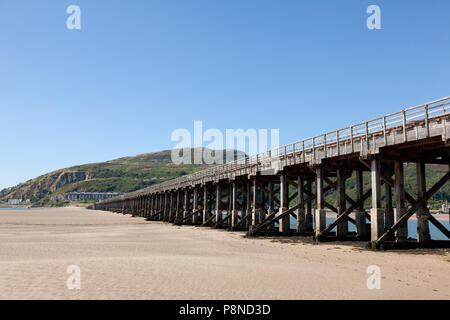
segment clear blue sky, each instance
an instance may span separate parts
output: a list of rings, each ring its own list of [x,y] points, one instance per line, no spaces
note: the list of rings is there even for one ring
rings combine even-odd
[[[192,129],[194,120],[202,120],[205,128],[279,128],[281,145],[434,99],[450,95],[450,1],[405,1],[229,0],[184,0],[136,1],[64,0],[42,1],[0,0],[0,135],[1,139],[0,188],[7,187],[59,168],[171,148],[176,144],[169,139],[172,131],[178,128]],[[382,31],[366,29],[366,8],[372,4],[380,5],[382,15]],[[81,6],[82,30],[66,29],[66,8],[72,4]]]

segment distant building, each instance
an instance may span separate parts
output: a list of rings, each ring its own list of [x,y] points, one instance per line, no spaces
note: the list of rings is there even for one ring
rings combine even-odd
[[[7,203],[12,205],[16,205],[21,203],[22,201],[22,199],[8,199],[8,202]]]
[[[73,201],[78,200],[92,200],[96,201],[103,200],[115,197],[123,194],[119,193],[111,193],[91,192],[68,192],[65,196],[67,200]]]
[[[449,207],[449,205],[446,199],[445,201],[442,205],[442,212],[444,213],[448,213],[450,205]]]

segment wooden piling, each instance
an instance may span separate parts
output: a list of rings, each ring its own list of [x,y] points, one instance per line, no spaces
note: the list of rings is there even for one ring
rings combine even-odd
[[[384,210],[381,206],[381,164],[380,159],[376,158],[371,161],[371,174],[372,206],[370,215],[371,217],[371,241],[374,242],[383,234],[384,230]]]

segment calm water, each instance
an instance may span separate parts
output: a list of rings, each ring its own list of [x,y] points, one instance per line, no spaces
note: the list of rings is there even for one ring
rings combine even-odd
[[[429,223],[430,229],[430,234],[432,239],[435,240],[448,240],[446,236],[439,231],[433,224]],[[410,237],[416,239],[417,235],[417,220],[408,220],[408,237]],[[450,229],[450,224],[448,219],[446,220],[440,220],[441,224],[447,228],[448,229]],[[292,216],[290,221],[291,225],[291,228],[296,228],[296,221]],[[327,218],[326,220],[327,226],[335,220],[335,218]],[[349,223],[349,231],[355,231],[355,226],[351,223]],[[332,230],[335,231],[336,227]]]

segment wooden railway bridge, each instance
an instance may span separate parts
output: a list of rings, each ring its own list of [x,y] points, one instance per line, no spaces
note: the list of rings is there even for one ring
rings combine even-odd
[[[426,164],[450,165],[450,96],[371,120],[287,145],[274,150],[213,167],[169,181],[95,204],[95,209],[135,215],[176,224],[188,224],[247,231],[248,235],[268,234],[291,235],[311,235],[318,241],[343,240],[368,240],[374,249],[391,245],[416,246],[449,246],[450,240],[438,241],[431,240],[429,226],[430,222],[449,239],[450,231],[429,213],[426,202],[450,179],[450,169],[433,185],[427,189],[425,169]],[[417,194],[409,194],[404,187],[404,163],[415,163],[416,170]],[[415,213],[417,218],[417,241],[408,241],[407,220]],[[353,198],[349,196],[346,182],[352,175],[356,181]],[[334,213],[336,220],[327,225],[327,213]],[[337,200],[333,204],[326,201],[332,192]],[[353,224],[355,231],[349,232],[349,224]],[[366,209],[368,203],[372,203],[370,209]],[[293,229],[291,221],[296,221]]]

